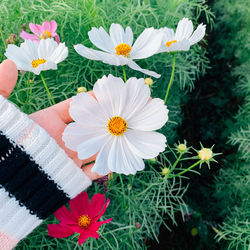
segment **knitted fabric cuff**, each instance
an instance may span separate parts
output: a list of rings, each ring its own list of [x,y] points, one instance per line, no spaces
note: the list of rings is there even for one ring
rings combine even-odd
[[[0,95],[0,249],[5,249],[1,245],[1,235],[5,235],[3,241],[6,245],[6,235],[9,235],[12,242],[18,242],[28,234],[46,218],[69,200],[76,196],[90,185],[91,181],[75,163],[67,155],[58,145],[54,139],[41,127],[34,122],[29,117]]]

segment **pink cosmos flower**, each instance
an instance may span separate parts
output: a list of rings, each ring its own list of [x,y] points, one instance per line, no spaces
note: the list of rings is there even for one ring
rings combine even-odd
[[[54,37],[57,43],[59,44],[60,42],[60,38],[58,34],[56,33],[57,25],[56,21],[54,20],[50,21],[46,21],[41,25],[30,23],[29,26],[30,30],[35,34],[30,34],[22,30],[19,36],[25,40],[31,39],[30,40],[39,42],[41,39],[45,39],[49,38]]]
[[[52,224],[48,225],[48,233],[51,237],[58,238],[64,238],[70,236],[76,232],[80,234],[78,241],[80,246],[90,237],[99,239],[99,235],[97,232],[102,224],[109,223],[112,219],[112,218],[102,221],[97,222],[105,212],[110,202],[108,198],[105,204],[105,196],[99,193],[94,195],[92,199],[91,203],[89,203],[89,198],[87,192],[83,192],[69,202],[71,212],[64,206],[59,209],[55,212],[55,217],[61,222],[58,224]]]

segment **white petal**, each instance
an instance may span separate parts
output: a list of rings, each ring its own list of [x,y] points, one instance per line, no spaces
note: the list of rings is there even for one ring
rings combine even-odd
[[[115,46],[109,35],[107,33],[101,26],[99,29],[95,28],[92,28],[88,33],[90,41],[97,47],[100,49],[110,53],[114,53],[115,51]]]
[[[114,172],[127,175],[130,174],[135,174],[137,170],[138,171],[144,169],[144,163],[142,159],[134,154],[130,149],[126,142],[122,136],[115,138],[110,150],[110,153],[108,159],[108,163],[109,169],[113,172]]]
[[[130,27],[126,27],[124,41],[124,43],[130,44],[128,45],[132,46],[133,40],[133,33]]]
[[[133,69],[137,71],[139,71],[147,75],[152,76],[156,78],[160,78],[161,76],[161,75],[156,73],[156,72],[145,69],[142,69],[139,65],[134,62],[135,61],[130,60],[128,63],[128,66]]]
[[[127,64],[128,62],[128,58],[125,57],[121,55],[119,56],[115,54],[113,55],[109,54],[109,56],[107,56],[102,60],[103,62],[111,65],[119,66],[123,65],[122,66]]]
[[[115,47],[120,44],[125,42],[125,35],[123,27],[119,24],[116,24],[112,23],[110,27],[110,31],[109,31],[111,39],[112,39],[113,43],[115,46]]]
[[[142,78],[138,79],[136,78],[129,78],[126,83],[126,92],[127,99],[126,104],[122,112],[122,116],[126,121],[130,119],[133,115],[139,112],[145,106],[148,101],[150,97],[150,90],[148,86],[144,83],[144,79]]]
[[[189,40],[191,45],[192,45],[198,42],[205,36],[206,26],[207,25],[200,24],[197,28],[192,35]]]
[[[129,129],[124,135],[124,137],[132,152],[133,152],[139,157],[146,159],[150,159],[156,157],[159,153],[164,151],[166,146],[166,138],[163,134],[155,132],[149,131],[145,132],[143,131],[133,130]]]
[[[98,102],[103,109],[107,116],[110,118],[114,116],[118,116],[120,115],[123,108],[124,103],[124,99],[122,95],[125,93],[124,88],[126,87],[122,79],[111,75],[107,76],[109,77],[104,76],[95,83],[93,90]]]
[[[52,39],[44,39],[40,40],[40,42],[38,48],[38,56],[40,59],[44,59],[48,60],[53,53],[56,49],[58,46],[57,42],[55,41],[51,38]]]
[[[167,108],[164,104],[163,100],[162,100],[158,98],[155,98],[149,101],[148,101],[144,108],[138,112],[133,115],[127,122],[128,122],[128,127],[133,129],[146,131],[150,131],[160,129],[167,122],[168,118],[168,114],[169,110]]]
[[[74,45],[74,50],[75,48],[76,52],[82,56],[91,60],[101,60],[101,61],[108,55],[110,54],[105,52],[95,50],[90,48],[88,48],[81,44],[76,44],[78,45]]]
[[[96,100],[96,99],[89,94],[87,93],[80,93],[73,97],[72,100],[70,104],[69,113],[73,120],[82,123],[86,123],[86,125],[93,127],[103,127],[107,121],[108,117],[104,115],[104,113],[101,106],[100,105]]]
[[[30,62],[31,61],[35,59],[38,59],[39,57],[38,52],[38,48],[39,44],[35,41],[29,40],[25,40],[25,42],[20,45],[20,48],[24,50],[26,55]]]
[[[93,137],[99,136],[105,134],[106,131],[103,129],[92,127],[88,127],[84,125],[86,124],[82,124],[78,122],[74,122],[67,125],[63,133],[62,138],[68,148],[72,150],[77,151],[77,148],[81,143],[90,139]]]
[[[166,42],[173,41],[175,38],[174,30],[167,27],[165,27],[160,29],[159,28],[159,32],[162,32],[162,41],[159,51],[158,49],[158,53],[164,52],[168,52],[168,47],[166,46]]]
[[[113,141],[113,136],[109,137],[107,141],[101,148],[98,154],[94,165],[92,169],[91,168],[91,172],[96,172],[100,175],[105,175],[109,173],[110,171],[108,167],[108,158],[109,154]]]
[[[49,60],[57,64],[61,62],[67,58],[68,54],[68,49],[65,45],[65,43],[60,43],[51,55],[50,54]]]
[[[106,52],[99,51],[89,48],[86,47],[80,44],[76,45],[74,47],[77,52],[77,53],[86,58],[93,60],[98,60],[111,65],[117,65],[115,66],[123,65],[127,64],[127,58],[123,57],[124,56],[119,56],[115,54],[110,54]]]
[[[31,63],[31,62],[27,56],[27,55],[24,50],[15,45],[9,44],[4,55],[9,59],[13,61],[16,65],[19,70],[25,70],[30,69]]]
[[[187,18],[183,18],[183,19],[179,21],[178,25],[176,30],[175,39],[179,41],[183,40],[184,38],[189,39],[189,38],[191,35],[193,31],[193,26],[192,21],[191,21]]]
[[[134,44],[130,53],[131,60],[132,59],[141,59],[149,57],[155,54],[159,49],[161,44],[162,38],[162,32],[159,32],[159,30],[155,30],[154,28],[146,28],[137,39]]]
[[[174,30],[167,27],[163,28],[162,29],[163,35],[163,39],[165,43],[169,41],[171,41],[175,39],[175,35]],[[161,32],[161,29],[160,30]]]
[[[97,153],[100,149],[102,145],[106,142],[108,138],[107,134],[102,134],[98,136],[93,136],[87,140],[84,140],[79,146],[78,144],[77,150],[78,154],[78,158],[83,160],[86,159],[87,159]]]
[[[190,44],[189,40],[185,39],[181,40],[183,41],[177,41],[176,43],[172,43],[168,49],[168,52],[177,51],[188,51],[190,48]]]

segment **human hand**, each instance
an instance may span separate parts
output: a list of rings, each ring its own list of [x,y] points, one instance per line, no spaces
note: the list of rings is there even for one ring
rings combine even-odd
[[[66,148],[64,143],[62,140],[62,134],[64,130],[68,123],[72,121],[72,119],[69,114],[69,106],[71,99],[68,99],[64,101],[45,109],[41,110],[30,115],[30,118],[42,127],[56,140],[59,145],[68,155],[79,167],[92,161],[96,158],[94,156],[86,160],[81,160],[77,157],[77,153],[70,150]],[[18,73],[16,65],[10,60],[6,60],[0,64],[0,94],[6,98],[10,95],[16,84]],[[91,168],[93,167],[93,164],[89,164],[81,168],[87,176],[92,180],[102,177],[96,173],[91,172]],[[93,92],[89,92],[89,94],[93,95]]]

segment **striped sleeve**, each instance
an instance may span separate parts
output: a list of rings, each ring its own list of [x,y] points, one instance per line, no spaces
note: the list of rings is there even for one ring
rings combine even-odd
[[[0,95],[0,250],[8,250],[15,246],[18,242],[25,237],[46,218],[54,212],[68,201],[76,196],[90,185],[91,181],[75,163],[67,155],[58,145],[54,139],[41,127],[34,122],[25,114],[20,111],[15,106]]]

